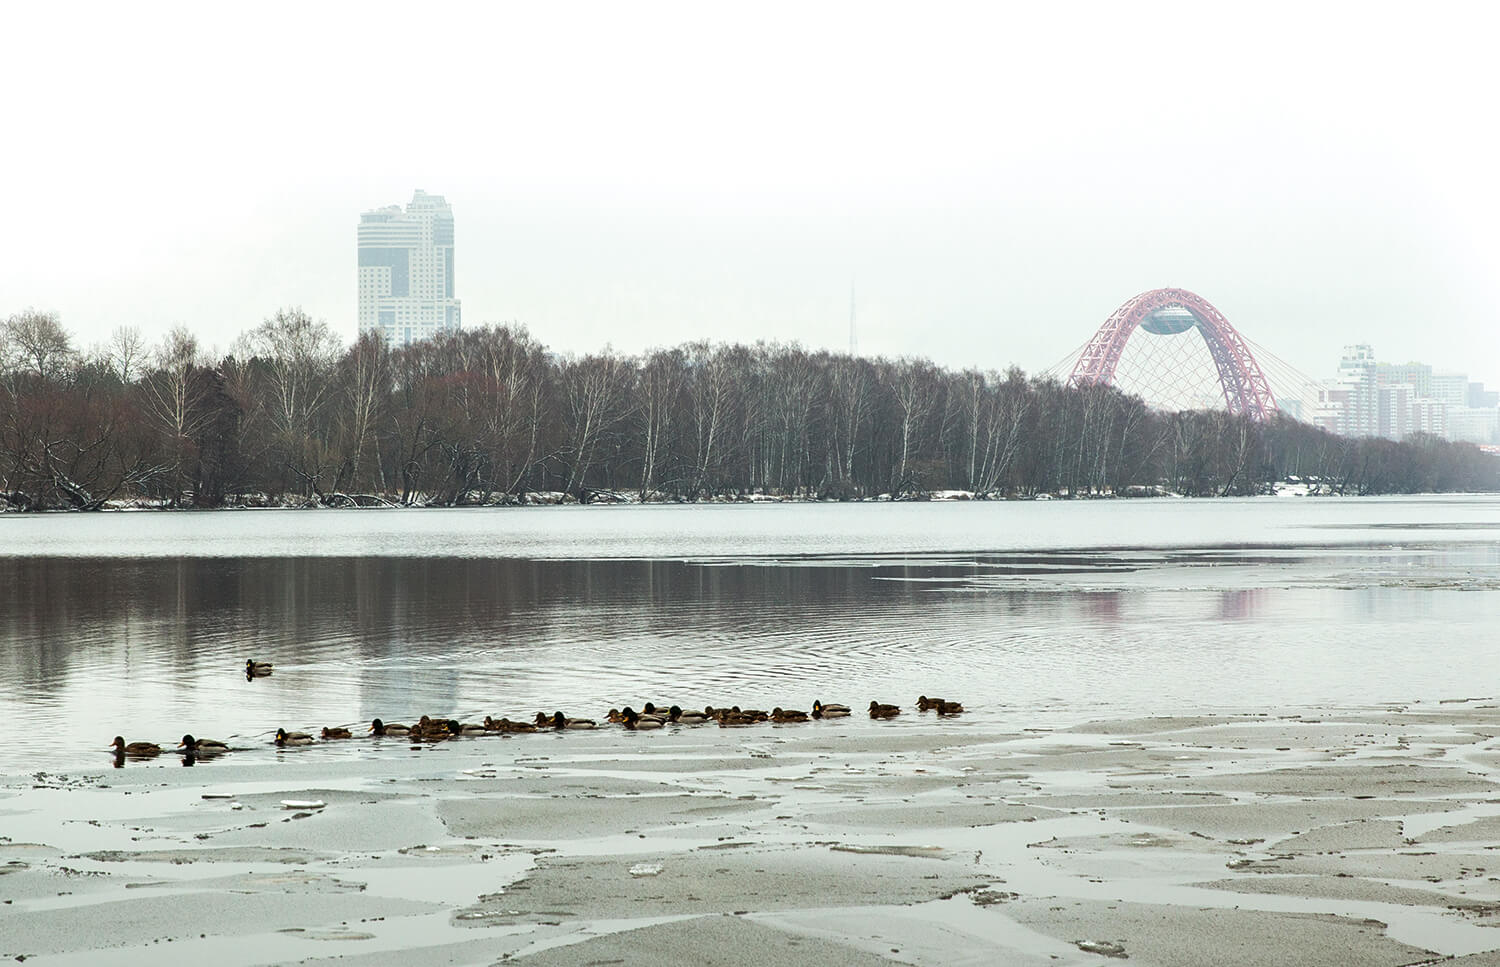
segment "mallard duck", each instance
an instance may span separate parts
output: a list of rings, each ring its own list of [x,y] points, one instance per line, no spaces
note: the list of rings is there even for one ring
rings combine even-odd
[[[785,710],[779,707],[777,707],[772,710],[769,717],[771,722],[782,723],[797,723],[810,721],[807,713],[799,710]]]
[[[116,736],[110,746],[111,751],[119,755],[141,758],[158,756],[161,752],[161,747],[155,743],[141,741],[126,743],[122,736]]]
[[[625,728],[635,730],[659,729],[663,727],[664,721],[655,715],[642,715],[635,712],[631,707],[627,706],[622,710],[623,724]]]
[[[277,746],[299,746],[311,744],[315,741],[310,734],[301,732],[288,732],[283,728],[279,728],[274,741]]]
[[[561,729],[594,729],[598,726],[593,719],[583,718],[568,718],[560,711],[556,711],[551,719],[552,728]]]
[[[706,712],[686,711],[674,704],[669,710],[668,717],[671,722],[683,725],[700,725],[706,723],[710,717]]]
[[[609,723],[616,724],[624,724],[625,717],[622,711],[616,708],[610,708],[605,718]]]
[[[178,746],[179,751],[200,756],[208,756],[226,753],[231,749],[225,742],[213,739],[196,739],[190,734],[185,734]]]
[[[851,710],[848,706],[834,703],[824,704],[819,701],[815,700],[812,709],[812,718],[825,718],[844,717],[851,715]]]
[[[944,700],[940,698],[929,698],[925,695],[918,698],[917,702],[917,706],[920,711],[934,710],[944,703]]]
[[[759,720],[752,715],[747,714],[736,709],[722,710],[718,718],[719,726],[725,727],[747,726],[756,724]]]
[[[447,720],[439,720],[423,715],[419,721],[412,727],[409,733],[410,737],[422,741],[440,741],[450,738],[453,734],[449,729]]]
[[[900,714],[901,710],[899,706],[887,704],[882,704],[876,701],[871,701],[869,708],[869,714],[871,718],[890,718]]]
[[[964,709],[962,704],[957,702],[942,701],[934,708],[938,715],[951,715],[963,713]]]
[[[409,726],[398,723],[385,723],[379,718],[375,718],[368,731],[376,736],[408,736],[412,730]]]
[[[485,726],[481,724],[469,723],[463,723],[457,720],[449,719],[446,724],[449,732],[454,735],[469,736],[475,736],[484,734],[486,730]]]
[[[323,727],[321,731],[321,736],[324,740],[339,739],[350,739],[353,737],[352,733],[348,728],[342,727]]]
[[[253,659],[247,659],[245,665],[245,671],[247,676],[252,677],[258,677],[270,675],[273,671],[273,664],[269,662],[258,662]]]
[[[536,732],[538,728],[535,724],[511,720],[504,718],[496,720],[487,716],[485,723],[487,729],[504,733],[527,733]]]

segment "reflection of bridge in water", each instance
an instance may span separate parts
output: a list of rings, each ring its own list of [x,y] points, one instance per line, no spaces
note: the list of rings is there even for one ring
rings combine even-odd
[[[1278,412],[1277,395],[1261,361],[1272,363],[1281,397],[1292,401],[1293,416],[1310,380],[1260,347],[1252,345],[1208,300],[1186,289],[1164,288],[1138,294],[1117,308],[1087,343],[1052,370],[1055,374],[1069,368],[1069,385],[1109,384],[1143,398],[1154,407],[1166,410],[1220,408],[1261,421],[1268,420]]]

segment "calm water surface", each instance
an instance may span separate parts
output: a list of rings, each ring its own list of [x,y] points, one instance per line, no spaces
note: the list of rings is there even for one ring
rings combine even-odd
[[[0,517],[0,712],[13,734],[51,737],[0,751],[3,771],[99,765],[110,736],[171,741],[187,731],[261,746],[278,727],[307,728],[443,713],[467,719],[559,709],[596,716],[612,705],[658,702],[809,706],[813,700],[912,702],[920,692],[963,699],[976,719],[1018,727],[1103,715],[1256,706],[1381,703],[1496,694],[1500,616],[1500,498],[1391,499],[541,508],[437,511],[147,513]],[[247,656],[277,663],[274,676],[247,682],[240,671]]]

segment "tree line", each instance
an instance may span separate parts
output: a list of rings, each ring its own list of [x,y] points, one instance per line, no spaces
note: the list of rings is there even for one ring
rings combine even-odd
[[[240,336],[228,353],[215,360],[180,326],[149,346],[136,329],[118,328],[105,346],[80,352],[56,315],[27,311],[0,324],[0,494],[11,507],[95,509],[124,498],[198,507],[308,500],[334,506],[384,501],[447,506],[514,500],[555,491],[585,501],[618,496],[687,501],[765,494],[821,499],[919,497],[940,490],[968,491],[981,498],[1171,492],[1195,496],[1252,495],[1293,474],[1338,494],[1500,490],[1500,460],[1474,447],[1425,436],[1403,441],[1343,438],[1284,417],[1264,424],[1216,410],[1164,413],[1110,386],[1071,387],[1019,371],[946,370],[920,358],[866,358],[778,343],[730,344],[696,342],[634,356],[608,351],[574,356],[551,353],[521,326],[483,326],[396,348],[369,334],[345,346],[330,326],[287,308]]]

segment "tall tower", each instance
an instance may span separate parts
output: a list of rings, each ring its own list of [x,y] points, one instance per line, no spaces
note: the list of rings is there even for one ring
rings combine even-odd
[[[454,297],[454,224],[451,208],[441,195],[430,195],[419,189],[404,211],[395,205],[363,213],[358,229],[358,332],[379,332],[389,345],[404,345],[434,336],[438,331],[459,329],[461,322],[461,302]]]

